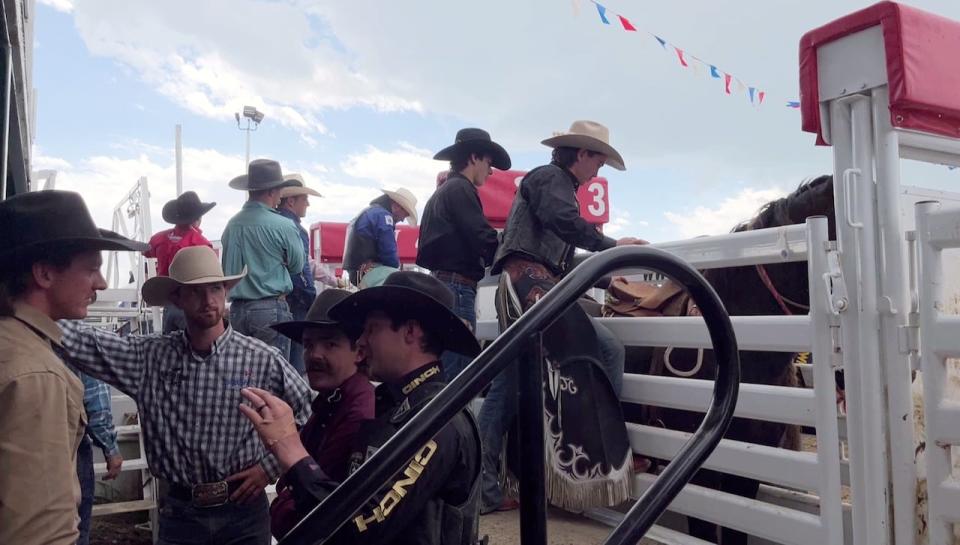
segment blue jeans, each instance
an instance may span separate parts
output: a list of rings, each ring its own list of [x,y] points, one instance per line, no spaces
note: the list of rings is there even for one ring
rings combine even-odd
[[[292,315],[286,301],[272,298],[256,300],[236,300],[231,303],[230,312],[230,322],[234,330],[242,334],[259,339],[269,345],[276,347],[285,359],[290,359],[290,339],[267,326],[280,322],[292,320]]]
[[[271,544],[270,523],[267,496],[262,492],[259,497],[250,504],[245,505],[229,502],[221,506],[201,508],[193,506],[188,502],[167,496],[163,498],[159,513],[159,539],[156,545],[267,545]]]
[[[476,288],[456,282],[442,281],[455,295],[454,311],[457,316],[469,322],[472,330],[476,331]],[[444,382],[450,383],[473,359],[453,352],[446,351],[442,354],[441,359],[444,375]]]
[[[297,370],[300,375],[305,375],[305,370],[304,353],[302,344],[296,340],[290,339],[290,354],[289,361],[293,367]],[[292,319],[297,321],[304,320],[309,309],[309,304],[305,307],[295,303],[289,305]]]
[[[494,379],[480,410],[478,421],[483,449],[483,465],[481,511],[486,512],[494,509],[503,502],[503,493],[498,480],[500,456],[505,436],[516,414],[519,393],[517,363],[512,363]],[[619,395],[623,382],[625,348],[610,330],[595,320],[591,320],[597,335],[601,352],[600,364],[604,373],[610,381],[616,394]]]
[[[85,435],[81,441],[77,454],[77,473],[81,490],[81,499],[78,509],[80,519],[79,526],[79,538],[76,545],[88,545],[95,488],[95,474],[93,464],[93,452],[91,440]]]

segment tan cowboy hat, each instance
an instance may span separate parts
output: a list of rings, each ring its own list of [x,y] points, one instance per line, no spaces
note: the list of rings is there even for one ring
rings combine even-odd
[[[323,195],[316,191],[305,186],[291,186],[289,187],[285,187],[281,190],[280,197],[283,198],[292,197],[302,195],[306,195],[318,197],[323,197]]]
[[[228,291],[248,273],[245,265],[240,274],[231,276],[224,276],[220,261],[213,249],[207,246],[193,246],[182,249],[176,253],[169,268],[169,276],[159,276],[148,279],[142,287],[142,295],[145,302],[152,306],[161,306],[169,302],[169,294],[182,285],[198,285],[222,282],[226,282]]]
[[[380,190],[409,213],[408,224],[416,226],[418,222],[417,206],[417,198],[408,190],[404,188],[399,188],[394,191],[384,189]]]
[[[569,147],[588,150],[601,153],[607,156],[606,164],[620,171],[625,171],[625,166],[622,156],[609,144],[609,128],[597,122],[585,120],[579,120],[573,122],[567,132],[556,133],[553,137],[543,140],[542,144],[552,148],[561,147]]]

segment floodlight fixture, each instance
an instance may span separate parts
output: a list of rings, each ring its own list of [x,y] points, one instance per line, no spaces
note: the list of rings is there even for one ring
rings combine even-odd
[[[237,124],[239,130],[246,132],[246,161],[245,166],[249,164],[250,148],[250,133],[256,130],[266,115],[255,108],[254,106],[243,106],[242,115],[247,121],[245,127],[241,125],[241,113],[235,111],[235,117]]]

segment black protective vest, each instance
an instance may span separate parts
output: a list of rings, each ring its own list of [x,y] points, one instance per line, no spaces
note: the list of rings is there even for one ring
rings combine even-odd
[[[343,269],[350,271],[356,271],[365,263],[378,261],[378,252],[376,240],[354,233],[355,226],[357,222],[370,207],[366,208],[351,221],[347,228],[343,259]]]
[[[466,500],[456,505],[447,502],[441,497],[436,497],[427,502],[420,515],[399,535],[387,544],[420,545],[474,545],[478,542],[479,522],[479,504],[481,492],[482,456],[479,428],[470,410],[462,410],[450,422],[461,436],[473,437],[472,443],[476,445],[478,466],[475,475],[467,477],[470,489]],[[439,380],[423,384],[410,393],[396,409],[380,416],[361,429],[362,440],[360,454],[364,460],[353,460],[353,464],[357,466],[371,456],[411,418],[447,385]]]

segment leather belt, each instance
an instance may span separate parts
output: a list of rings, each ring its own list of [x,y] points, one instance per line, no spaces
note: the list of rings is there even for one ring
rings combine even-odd
[[[288,294],[281,294],[279,295],[270,296],[258,299],[233,299],[230,303],[246,303],[259,301],[270,300],[274,300],[285,301]]]
[[[190,486],[168,483],[169,489],[167,495],[179,500],[189,502],[195,507],[214,507],[223,505],[228,503],[230,495],[238,489],[241,483],[240,481],[231,482],[222,481],[203,483]]]
[[[477,289],[478,283],[477,281],[458,273],[450,271],[433,271],[432,275],[440,281],[454,283]]]

